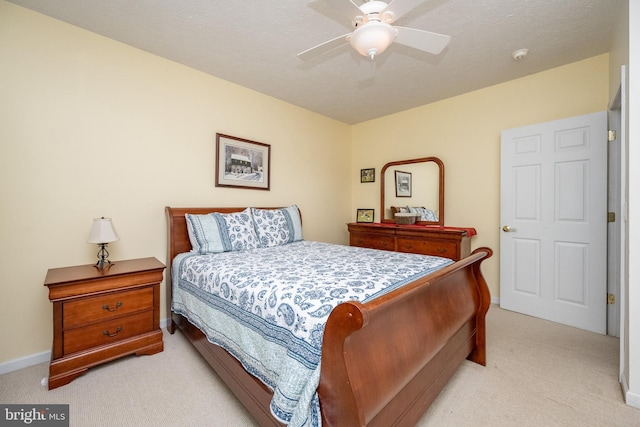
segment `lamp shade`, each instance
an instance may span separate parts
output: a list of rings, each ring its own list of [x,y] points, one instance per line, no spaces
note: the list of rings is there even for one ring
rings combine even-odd
[[[97,244],[113,242],[119,240],[119,237],[112,224],[111,218],[97,218],[93,220],[93,223],[88,240],[88,243],[97,243]]]

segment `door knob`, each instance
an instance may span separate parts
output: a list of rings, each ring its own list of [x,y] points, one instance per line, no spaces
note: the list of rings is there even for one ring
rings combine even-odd
[[[517,230],[514,228],[512,228],[506,225],[502,227],[502,230],[505,232],[514,232]]]

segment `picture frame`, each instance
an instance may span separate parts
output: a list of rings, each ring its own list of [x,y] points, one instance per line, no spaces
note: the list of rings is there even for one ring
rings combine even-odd
[[[271,145],[223,134],[216,132],[216,160],[215,187],[230,187],[270,191],[270,165]]]
[[[375,168],[368,168],[364,169],[361,169],[361,183],[364,183],[375,182]]]
[[[412,174],[409,172],[404,172],[396,170],[395,173],[395,179],[396,197],[411,197],[412,193]]]
[[[374,221],[374,209],[357,209],[356,222],[359,223],[373,223]]]

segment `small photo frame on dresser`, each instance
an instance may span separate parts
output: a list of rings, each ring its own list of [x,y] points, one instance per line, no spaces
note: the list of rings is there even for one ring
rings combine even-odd
[[[357,213],[356,220],[357,223],[373,223],[374,221],[374,209],[357,209]]]

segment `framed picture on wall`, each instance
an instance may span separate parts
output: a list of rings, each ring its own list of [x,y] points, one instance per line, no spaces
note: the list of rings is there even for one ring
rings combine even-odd
[[[356,222],[361,223],[373,223],[374,221],[374,209],[357,209],[357,213]]]
[[[412,191],[412,174],[408,172],[404,172],[395,170],[395,177],[396,197],[411,197]]]
[[[216,133],[216,170],[215,187],[233,187],[266,190],[270,190],[270,145],[227,135]]]
[[[368,168],[366,169],[361,169],[361,183],[375,182],[375,168]]]

